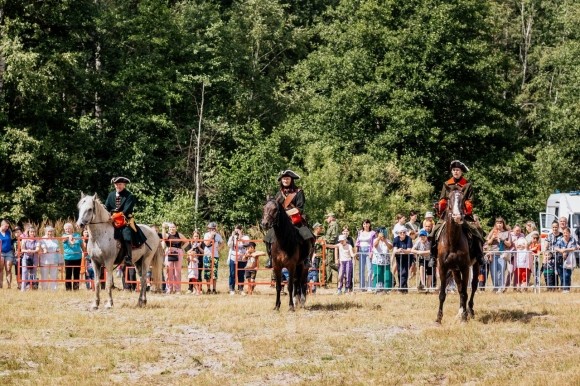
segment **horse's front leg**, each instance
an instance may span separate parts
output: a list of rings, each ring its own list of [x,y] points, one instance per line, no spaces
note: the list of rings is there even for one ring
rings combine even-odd
[[[464,267],[459,274],[459,272],[455,275],[456,279],[456,283],[461,283],[460,288],[458,288],[460,297],[460,308],[459,312],[462,322],[467,322],[468,315],[467,306],[467,288],[469,280],[469,267]]]
[[[296,273],[295,272],[296,268],[294,265],[293,269],[288,269],[289,274],[288,279],[288,284],[289,304],[289,311],[295,311],[294,302],[294,287],[295,289],[294,282]]]
[[[468,312],[473,319],[475,315],[473,307],[474,303],[474,296],[477,291],[478,285],[479,264],[480,263],[476,262],[475,263],[472,267],[471,291],[471,293],[468,305]]]
[[[442,320],[443,314],[443,307],[446,297],[447,275],[447,269],[442,262],[440,258],[438,268],[440,280],[439,301],[439,308],[436,323],[440,324]]]
[[[93,280],[95,292],[95,296],[94,301],[92,305],[92,310],[97,310],[99,306],[100,302],[100,281],[101,269],[101,265],[99,264],[93,259],[92,263],[94,274],[94,278]]]
[[[105,303],[105,308],[110,309],[113,305],[113,300],[112,293],[114,269],[112,263],[110,263],[106,265],[106,291],[108,295],[108,299]]]
[[[274,310],[279,311],[281,303],[280,296],[282,288],[281,279],[281,268],[276,266],[274,266],[274,272],[276,284],[276,302]]]

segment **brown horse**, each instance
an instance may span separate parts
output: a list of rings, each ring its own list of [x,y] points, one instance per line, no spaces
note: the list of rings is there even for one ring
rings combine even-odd
[[[474,295],[477,289],[478,283],[478,279],[479,265],[474,257],[470,256],[470,251],[468,238],[463,230],[464,214],[463,205],[463,193],[457,189],[449,192],[448,207],[445,217],[445,223],[441,232],[438,243],[438,254],[437,259],[438,263],[439,275],[441,279],[441,284],[439,296],[439,309],[436,322],[440,324],[443,316],[443,307],[446,297],[446,287],[448,274],[452,271],[460,296],[460,308],[459,313],[463,321],[467,321],[468,317],[468,311],[472,318],[474,316],[473,303]],[[470,270],[472,275],[471,284],[472,291],[467,309],[467,289],[469,278]]]
[[[275,310],[279,310],[281,304],[280,297],[282,286],[282,269],[286,268],[289,273],[288,281],[289,307],[290,311],[294,311],[295,307],[295,301],[304,306],[306,300],[307,280],[307,268],[304,263],[305,257],[308,257],[313,244],[309,241],[303,240],[298,231],[286,214],[280,203],[273,199],[269,199],[263,208],[263,214],[261,222],[262,227],[267,230],[273,227],[276,238],[271,247],[271,254],[276,283],[276,301]]]

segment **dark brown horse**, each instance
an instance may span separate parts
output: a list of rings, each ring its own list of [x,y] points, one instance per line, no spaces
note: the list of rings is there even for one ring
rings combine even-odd
[[[468,311],[472,318],[474,316],[473,303],[474,295],[477,289],[478,283],[478,279],[479,265],[474,257],[470,256],[470,251],[468,238],[463,229],[464,225],[463,194],[459,189],[450,191],[448,199],[448,207],[445,217],[445,223],[438,242],[438,263],[439,275],[441,279],[441,284],[439,296],[439,309],[436,322],[440,324],[443,316],[443,307],[446,297],[447,276],[451,270],[457,286],[460,297],[460,308],[459,312],[463,322],[468,320]],[[469,280],[470,270],[472,275],[471,282],[471,295],[467,309],[467,288]]]
[[[294,311],[295,301],[299,301],[303,306],[306,300],[307,280],[307,268],[303,263],[305,259],[309,254],[313,243],[303,240],[298,231],[284,211],[281,204],[274,200],[268,200],[263,209],[263,215],[261,223],[262,227],[267,230],[273,227],[276,238],[271,247],[271,253],[273,266],[276,282],[276,301],[275,310],[279,310],[281,304],[280,297],[282,286],[282,269],[286,268],[289,273],[288,283],[289,303],[289,307],[290,311]]]

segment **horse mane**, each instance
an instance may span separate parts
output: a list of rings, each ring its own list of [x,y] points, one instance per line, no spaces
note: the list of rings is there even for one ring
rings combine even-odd
[[[279,202],[274,200],[277,206],[277,211],[274,230],[276,235],[276,239],[281,249],[289,256],[294,254],[299,242],[299,238],[298,232],[285,212],[282,206]]]

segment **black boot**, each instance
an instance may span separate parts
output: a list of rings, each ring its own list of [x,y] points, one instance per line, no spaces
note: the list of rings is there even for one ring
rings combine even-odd
[[[125,241],[125,251],[124,264],[127,266],[131,266],[133,265],[132,258],[132,245],[131,241]]]
[[[271,249],[271,243],[265,242],[266,249],[267,251],[268,259],[265,265],[265,268],[272,268],[272,264]]]

